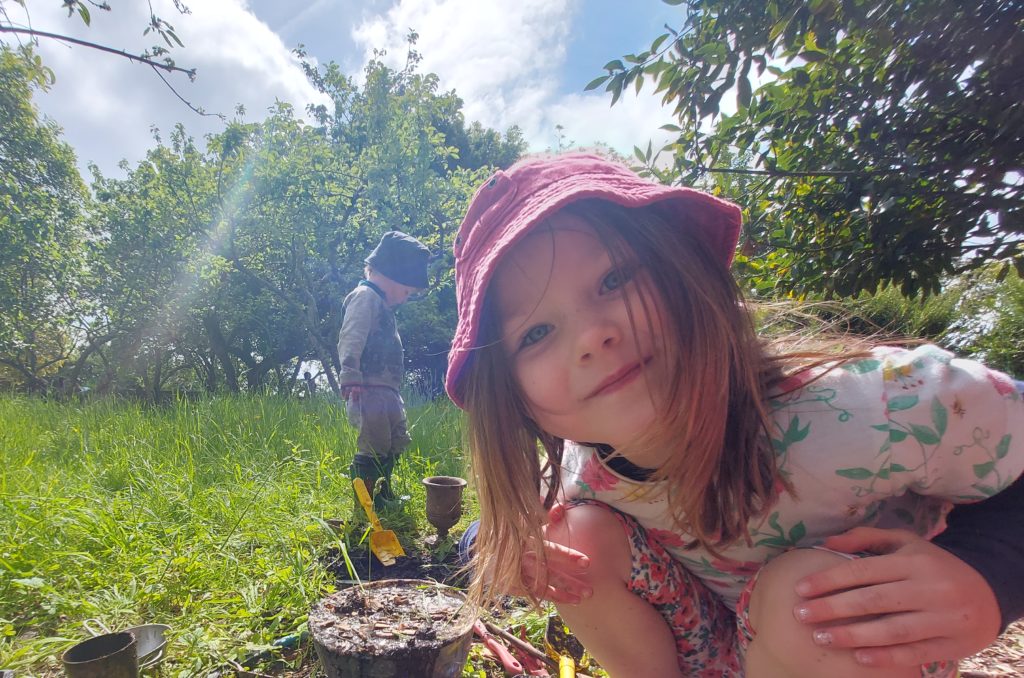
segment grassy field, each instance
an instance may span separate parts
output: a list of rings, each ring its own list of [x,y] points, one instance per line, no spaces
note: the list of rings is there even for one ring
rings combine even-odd
[[[156,408],[125,402],[59,403],[0,395],[0,668],[16,668],[18,676],[60,676],[59,655],[87,635],[81,622],[95,617],[113,629],[154,621],[172,626],[172,642],[160,676],[205,676],[268,648],[274,640],[302,631],[310,604],[333,589],[333,576],[323,564],[324,554],[345,544],[358,550],[362,531],[356,528],[343,538],[329,530],[323,519],[353,517],[347,471],[355,436],[336,401],[326,398],[305,400],[264,397],[228,397]],[[425,518],[421,477],[438,474],[465,475],[458,412],[450,405],[427,405],[409,409],[413,444],[398,466],[396,490],[412,497],[402,510],[384,517],[408,547],[434,531]],[[1017,624],[994,647],[962,664],[968,675],[1017,675],[1024,666],[1024,628]],[[309,676],[311,664],[308,645],[290,661],[289,677]],[[499,675],[474,650],[465,676]],[[535,643],[542,632],[542,617],[523,609],[517,619],[529,625]],[[476,512],[470,489],[462,523],[452,530],[457,536]],[[1006,665],[1009,673],[990,672]]]
[[[60,403],[0,396],[0,668],[18,669],[18,675],[58,675],[60,652],[86,636],[81,622],[94,617],[114,629],[153,621],[172,625],[173,643],[162,676],[201,676],[264,649],[274,640],[301,630],[310,603],[333,589],[332,578],[318,559],[339,541],[322,519],[352,517],[352,500],[347,471],[355,436],[336,400],[325,398],[226,397],[154,408],[127,402]],[[458,412],[450,406],[426,404],[409,410],[413,444],[398,466],[396,490],[412,499],[390,525],[406,540],[434,531],[424,518],[421,478],[433,474],[465,475]],[[470,490],[462,525],[452,529],[456,535],[475,512]]]

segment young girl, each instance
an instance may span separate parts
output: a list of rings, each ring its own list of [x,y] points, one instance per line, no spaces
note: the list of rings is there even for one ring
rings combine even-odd
[[[496,174],[477,191],[454,243],[459,317],[447,378],[448,393],[466,412],[481,514],[474,550],[476,595],[502,588],[560,601],[559,614],[611,676],[886,676],[953,675],[956,664],[939,660],[970,655],[985,646],[1022,610],[1016,572],[985,563],[1023,564],[1020,478],[1024,464],[1024,403],[1009,378],[931,346],[853,350],[840,358],[809,351],[785,353],[758,339],[729,268],[741,224],[737,207],[695,190],[654,184],[601,157],[580,154],[528,161]],[[972,503],[939,538],[951,505]]]

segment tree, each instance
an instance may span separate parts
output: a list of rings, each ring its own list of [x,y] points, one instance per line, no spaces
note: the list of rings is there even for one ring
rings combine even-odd
[[[53,373],[70,354],[75,341],[72,323],[80,314],[77,296],[85,239],[81,217],[88,196],[78,172],[73,151],[60,138],[60,129],[54,122],[42,119],[32,101],[32,89],[47,86],[38,69],[38,62],[28,47],[17,53],[0,46],[0,364],[15,372],[7,381],[24,385],[33,390],[44,390],[47,375]]]
[[[415,58],[398,71],[374,60],[366,68],[363,86],[341,73],[335,64],[308,69],[311,79],[333,100],[333,107],[314,110],[315,124],[303,123],[288,104],[278,104],[262,122],[231,121],[223,132],[209,137],[203,151],[179,128],[120,180],[97,175],[92,188],[97,201],[89,216],[97,237],[89,251],[89,286],[93,305],[87,345],[68,380],[87,380],[99,391],[129,392],[155,399],[180,388],[275,389],[288,393],[303,365],[315,360],[332,386],[336,375],[335,352],[344,296],[362,276],[364,258],[384,231],[398,228],[416,235],[436,252],[446,253],[471,193],[496,164],[513,162],[523,150],[517,129],[501,135],[476,125],[466,129],[457,95],[439,92],[437,76],[417,73]],[[440,265],[434,275],[435,285],[427,299],[403,309],[399,316],[411,371],[427,391],[436,388],[455,320],[454,287],[449,269]]]
[[[1024,3],[1006,0],[963,3],[952,0],[665,0],[683,10],[682,28],[658,36],[647,51],[609,62],[588,88],[606,87],[615,102],[630,85],[639,89],[651,79],[677,118],[678,139],[666,148],[674,154],[672,169],[665,171],[651,151],[637,153],[648,171],[664,180],[690,182],[707,173],[734,172],[760,179],[736,200],[759,214],[745,236],[769,247],[773,258],[762,262],[779,292],[816,290],[846,296],[894,282],[908,295],[938,292],[942,276],[996,261],[1024,276],[1024,42]],[[723,167],[723,160],[750,152],[757,158],[752,168]]]
[[[130,392],[157,399],[177,375],[190,376],[197,369],[195,340],[201,320],[194,309],[203,308],[211,289],[210,279],[202,275],[213,200],[213,172],[179,126],[171,136],[171,146],[157,145],[136,168],[126,168],[125,179],[106,179],[94,168],[93,192],[97,200],[89,218],[97,235],[90,249],[88,287],[94,310],[89,326],[89,345],[102,367],[94,365],[93,384],[100,391]],[[74,385],[84,374],[68,375]]]

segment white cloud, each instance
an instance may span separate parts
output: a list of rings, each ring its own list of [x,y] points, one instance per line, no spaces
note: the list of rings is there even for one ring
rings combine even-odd
[[[626,154],[654,137],[656,145],[670,138],[658,129],[670,116],[647,90],[637,97],[629,91],[614,108],[605,92],[580,93],[578,82],[568,86],[558,80],[566,69],[567,47],[574,23],[582,20],[583,0],[315,0],[290,10],[258,0],[186,0],[192,14],[179,16],[170,0],[153,0],[155,13],[172,23],[186,47],[171,51],[178,65],[197,69],[198,79],[192,84],[181,74],[165,75],[183,97],[206,110],[231,116],[237,103],[245,105],[248,119],[260,119],[276,99],[292,102],[301,116],[307,103],[320,100],[283,41],[302,42],[328,23],[341,29],[347,23],[362,57],[340,51],[342,41],[325,41],[312,57],[340,62],[349,73],[358,76],[374,49],[386,48],[390,65],[401,66],[406,56],[405,37],[411,29],[419,32],[418,50],[423,56],[422,71],[438,73],[443,88],[454,89],[464,101],[466,118],[500,130],[518,124],[533,151],[557,146],[556,125],[562,125],[564,138],[584,147],[603,142]],[[196,139],[223,128],[220,120],[199,117],[182,104],[149,67],[83,47],[42,40],[39,48],[46,63],[54,69],[58,81],[50,92],[37,95],[37,106],[65,127],[65,137],[76,149],[82,166],[93,160],[109,175],[119,175],[115,164],[124,157],[133,165],[154,145],[149,128],[156,125],[165,135],[179,120]],[[83,27],[77,17],[68,18],[57,2],[30,3],[35,28],[66,34],[136,53],[157,42],[157,37],[141,35],[148,19],[147,2],[120,0],[109,13],[93,9],[92,26]],[[261,6],[260,16],[275,15],[276,33],[253,13]]]
[[[366,19],[353,30],[354,41],[364,49],[364,58],[370,58],[374,49],[387,49],[386,63],[400,67],[406,55],[405,37],[412,28],[420,35],[416,48],[423,55],[422,70],[439,74],[443,88],[454,89],[465,102],[464,111],[467,118],[501,130],[518,124],[534,151],[557,146],[556,125],[562,125],[565,138],[585,147],[601,141],[626,154],[634,145],[645,146],[652,137],[657,145],[668,140],[669,135],[657,129],[670,118],[658,99],[646,93],[637,98],[628,92],[616,106],[609,109],[610,97],[605,92],[563,94],[564,86],[556,80],[566,58],[566,46],[576,13],[580,10],[580,0],[521,0],[517,2],[482,2],[478,0],[400,0],[386,12]]]
[[[217,118],[202,118],[182,104],[149,67],[81,46],[69,46],[50,40],[41,40],[39,48],[45,63],[55,71],[57,82],[50,92],[36,95],[37,106],[65,128],[65,137],[75,146],[81,165],[94,160],[106,174],[117,174],[116,164],[122,157],[134,165],[153,144],[150,129],[154,125],[166,133],[180,120],[196,138],[224,128]],[[172,24],[186,47],[171,50],[178,66],[197,69],[198,78],[192,83],[183,74],[164,75],[182,97],[207,111],[232,115],[237,104],[245,105],[250,118],[258,119],[276,99],[292,102],[300,115],[308,102],[319,100],[317,94],[280,38],[247,10],[243,0],[206,0],[188,3],[191,15],[179,15],[170,0],[153,0],[154,13]],[[33,27],[137,53],[158,42],[158,36],[141,36],[148,20],[148,3],[112,3],[112,12],[93,10],[91,26],[85,27],[77,17],[68,18],[57,2],[31,4]]]
[[[603,142],[627,156],[631,156],[634,145],[646,150],[647,142],[652,142],[655,152],[665,144],[675,139],[677,135],[658,129],[663,125],[672,121],[669,111],[662,106],[660,97],[643,92],[637,97],[631,92],[625,93],[616,105],[609,108],[612,96],[602,91],[600,93],[572,94],[561,97],[551,105],[547,113],[549,119],[563,126],[565,139],[586,147],[598,142]]]

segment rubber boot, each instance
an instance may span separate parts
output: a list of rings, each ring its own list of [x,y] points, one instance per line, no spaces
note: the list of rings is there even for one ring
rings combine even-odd
[[[390,502],[395,500],[392,484],[392,475],[397,459],[393,457],[381,460],[379,467],[380,477],[381,479],[378,484],[379,490],[375,497],[375,502],[378,498],[383,502]]]
[[[374,500],[376,506],[376,500],[374,491],[377,481],[381,476],[378,464],[371,458],[357,455],[353,460],[350,466],[349,473],[351,479],[361,478],[366,486],[367,491]],[[355,500],[356,515],[364,514],[363,510],[353,488],[353,496]]]

